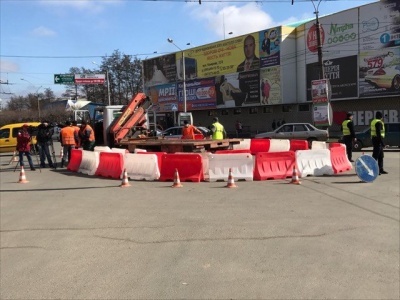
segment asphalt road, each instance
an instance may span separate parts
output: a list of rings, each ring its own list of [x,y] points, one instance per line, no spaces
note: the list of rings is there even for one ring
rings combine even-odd
[[[250,182],[236,181],[237,189],[225,188],[226,182],[204,183],[183,183],[183,188],[177,189],[171,188],[171,182],[130,181],[131,187],[119,188],[121,181],[87,176],[69,172],[65,169],[26,171],[27,184],[18,184],[19,170],[13,172],[15,164],[8,164],[11,156],[1,155],[1,238],[0,299],[399,299],[399,232],[400,151],[392,150],[385,153],[385,165],[389,175],[381,175],[373,183],[361,183],[353,170],[341,175],[303,178],[300,185],[289,184],[289,180]],[[362,153],[354,153],[356,159]]]

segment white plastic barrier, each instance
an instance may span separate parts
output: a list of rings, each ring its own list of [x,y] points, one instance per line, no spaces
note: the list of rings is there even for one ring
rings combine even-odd
[[[238,144],[234,144],[233,147],[234,150],[248,150],[250,149],[251,139],[244,139]]]
[[[290,141],[287,139],[271,139],[270,142],[269,152],[285,152],[290,150]]]
[[[299,150],[295,152],[296,158],[296,164],[301,177],[305,177],[309,175],[314,176],[331,175],[335,174],[332,166],[330,154],[330,150],[326,149],[318,149],[316,150]]]
[[[111,151],[110,147],[106,146],[95,146],[94,148],[94,152],[111,152]]]
[[[141,155],[128,153],[124,155],[124,167],[126,170],[129,178],[133,180],[158,180],[160,176],[160,171],[158,165],[158,159],[156,154],[151,154]]]
[[[89,175],[94,175],[96,171],[99,164],[99,153],[101,152],[83,150],[82,153],[82,160],[78,170],[79,173],[81,173]]]
[[[311,148],[313,150],[324,149],[328,149],[328,146],[326,142],[318,141],[312,141]]]
[[[126,149],[120,148],[111,148],[111,152],[115,152],[120,153],[124,155],[125,154],[130,152]]]
[[[225,154],[216,154],[208,153],[208,181],[213,181],[222,180],[227,181],[229,176],[229,169],[232,168],[232,175],[235,180],[242,180],[253,181],[253,173],[254,169],[253,156],[250,154],[245,153]]]
[[[135,148],[134,151],[134,153],[143,152],[147,152],[147,150],[145,149]]]

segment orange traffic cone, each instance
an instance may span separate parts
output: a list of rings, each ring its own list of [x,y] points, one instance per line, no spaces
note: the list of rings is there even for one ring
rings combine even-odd
[[[63,146],[61,146],[60,153],[60,158],[63,158]]]
[[[124,169],[123,177],[122,182],[120,186],[121,187],[129,187],[130,185],[128,179],[128,177],[126,169]]]
[[[27,183],[30,182],[26,180],[26,178],[24,168],[25,167],[21,166],[21,169],[18,183]]]
[[[172,186],[170,187],[179,188],[184,186],[180,183],[180,181],[179,174],[177,169],[175,169],[174,178],[174,182]]]
[[[232,170],[230,167],[229,171],[228,180],[226,187],[231,188],[235,188],[237,187],[234,182],[234,179],[232,175]]]
[[[299,180],[298,173],[296,167],[297,166],[293,166],[293,168],[292,179],[290,183],[292,184],[296,184],[298,185],[302,183]]]

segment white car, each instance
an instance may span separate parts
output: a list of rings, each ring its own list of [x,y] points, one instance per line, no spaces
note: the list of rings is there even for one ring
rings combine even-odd
[[[378,87],[382,88],[391,89],[395,91],[400,91],[400,65],[396,65],[383,68],[376,68],[368,70],[367,74],[365,77],[365,81]]]
[[[287,123],[282,125],[272,132],[268,132],[262,133],[255,135],[255,138],[261,138],[284,139],[292,139],[307,140],[310,144],[313,141],[327,141],[329,134],[327,130],[323,130],[319,129],[312,125],[308,123]]]

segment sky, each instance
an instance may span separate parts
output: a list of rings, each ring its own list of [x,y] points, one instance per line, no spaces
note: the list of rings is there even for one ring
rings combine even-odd
[[[278,26],[314,18],[316,9],[320,17],[337,12],[377,1],[373,0],[295,0],[292,6],[292,0],[269,0],[253,2],[245,0],[201,0],[201,4],[196,0],[190,2],[182,0],[0,0],[0,74],[1,84],[0,97],[3,105],[13,96],[24,96],[30,93],[43,92],[45,88],[50,88],[59,97],[64,90],[64,85],[54,84],[54,74],[67,74],[71,67],[82,67],[94,70],[99,69],[93,62],[101,64],[102,58],[111,54],[116,50],[123,54],[135,56],[140,59],[144,59],[179,51],[175,46],[166,40],[170,37],[179,48],[186,49]]]

